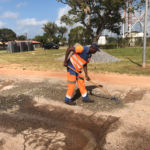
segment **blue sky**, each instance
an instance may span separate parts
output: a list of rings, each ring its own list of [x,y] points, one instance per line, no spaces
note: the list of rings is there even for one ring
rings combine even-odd
[[[60,23],[60,19],[62,15],[66,14],[70,8],[68,6],[61,3],[56,0],[0,0],[0,28],[8,28],[13,30],[17,35],[21,35],[27,33],[28,38],[33,38],[37,35],[43,35],[43,29],[41,29],[42,26],[49,21],[51,22],[55,22],[58,26],[62,25]]]
[[[70,8],[70,7],[59,2],[56,1],[58,0],[0,0],[0,28],[7,28],[11,29],[18,35],[25,35],[26,32],[28,37],[29,38],[33,38],[37,35],[43,35],[44,32],[43,29],[40,28],[49,21],[51,22],[55,22],[58,26],[61,26],[60,21],[61,16],[67,13]],[[81,24],[77,23],[79,24],[74,25],[74,27]],[[139,16],[139,15],[136,11],[136,15]],[[68,27],[69,30],[72,27]],[[138,26],[136,27],[136,26],[134,27],[139,28]],[[67,33],[65,36],[67,37]]]

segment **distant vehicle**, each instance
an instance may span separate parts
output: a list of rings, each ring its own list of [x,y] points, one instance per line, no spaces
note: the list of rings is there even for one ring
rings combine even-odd
[[[59,46],[52,43],[44,43],[42,48],[45,50],[46,49],[59,49]]]

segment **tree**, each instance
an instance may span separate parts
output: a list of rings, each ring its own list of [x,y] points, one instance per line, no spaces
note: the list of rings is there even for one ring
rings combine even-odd
[[[62,37],[62,35],[55,36],[54,34],[53,39],[53,43],[55,44],[59,44],[59,42],[62,42],[64,45],[65,41],[67,41],[66,37]]]
[[[76,28],[71,29],[69,35],[68,33],[69,39],[68,40],[71,45],[74,45],[76,43],[80,43],[82,46],[82,44],[85,45],[85,40],[88,44],[89,43],[91,36],[87,29],[85,29],[85,28],[81,26],[77,26]]]
[[[43,36],[38,35],[34,37],[33,40],[36,41],[44,43],[43,42]]]
[[[55,23],[47,22],[49,23],[43,25],[45,26],[41,28],[46,32],[47,36],[48,35],[50,43],[53,39],[52,38],[57,32],[58,34],[58,27]]]
[[[108,37],[107,39],[107,43],[112,43],[110,44],[114,43],[117,43],[117,39],[113,37]]]
[[[78,31],[79,36],[81,36],[82,38],[84,31],[83,27],[82,29],[81,27]]]
[[[120,10],[123,9],[121,10],[127,9],[127,6],[124,4],[128,1],[126,0],[56,0],[64,4],[65,4],[69,5],[72,9],[69,11],[68,10],[68,14],[61,17],[61,21],[62,23],[66,23],[66,25],[74,25],[74,24],[79,22],[80,23],[87,28],[92,37],[92,41],[94,42],[98,42],[98,40],[101,35],[103,30],[106,29],[115,33],[120,34],[121,24],[125,20],[121,17],[121,13]],[[139,7],[136,5],[137,7],[135,8],[135,6],[131,8],[128,9],[128,11],[135,11],[133,10]],[[139,0],[129,0],[133,2],[135,3]]]
[[[60,26],[58,29],[59,32],[62,36],[63,39],[63,35],[68,32],[68,29],[64,26]]]
[[[43,36],[38,35],[33,38],[34,41],[37,41],[42,43],[46,43],[48,40],[48,36],[45,32],[43,35]]]
[[[3,48],[5,49],[5,42],[12,41],[16,40],[16,33],[10,29],[4,28],[2,29],[0,29],[0,39],[3,44]]]
[[[59,44],[60,40],[60,38],[59,37],[54,35],[53,38],[53,43],[55,44]]]
[[[26,40],[26,36],[24,35],[19,35],[21,36],[17,36],[17,40]]]

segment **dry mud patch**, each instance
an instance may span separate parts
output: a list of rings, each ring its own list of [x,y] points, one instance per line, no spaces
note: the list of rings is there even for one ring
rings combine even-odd
[[[20,142],[24,149],[55,149],[53,150],[60,148],[64,150],[91,149],[95,149],[99,150],[102,149],[106,141],[105,137],[106,137],[108,129],[110,128],[113,123],[117,122],[119,118],[110,116],[100,117],[95,117],[94,115],[88,116],[84,114],[80,114],[80,115],[76,113],[72,110],[68,110],[60,107],[55,107],[51,105],[47,105],[35,106],[36,102],[30,97],[26,95],[18,95],[18,97],[13,96],[9,99],[13,100],[12,105],[19,105],[19,110],[17,110],[12,113],[7,113],[7,111],[3,111],[0,115],[0,137],[3,137],[3,142],[1,142],[1,149],[5,149],[9,147],[8,142],[6,138],[9,134],[8,129],[13,129],[12,136],[17,138],[22,137]],[[49,111],[50,106],[55,111]],[[22,99],[21,102],[17,100]],[[3,133],[8,134],[4,136]],[[22,142],[24,138],[24,144]]]

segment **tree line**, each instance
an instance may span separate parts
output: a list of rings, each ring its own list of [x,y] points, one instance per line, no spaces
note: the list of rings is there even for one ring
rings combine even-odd
[[[41,28],[43,29],[45,33],[41,36],[39,35],[35,36],[35,38],[33,38],[33,40],[38,41],[42,43],[52,42],[56,44],[58,44],[60,42],[64,43],[67,39],[64,37],[64,33],[65,35],[68,31],[68,29],[64,26],[62,26],[58,27],[57,24],[56,24],[53,22],[48,22],[48,23],[43,25],[45,26]]]
[[[55,23],[48,22],[48,23],[43,25],[45,26],[41,28],[43,29],[45,33],[41,36],[39,35],[35,36],[32,40],[33,40],[38,41],[42,43],[51,42],[55,42],[53,43],[58,44],[61,40],[62,42],[66,41],[66,38],[64,38],[64,34],[67,33],[68,30],[67,29],[65,26],[58,27]],[[30,40],[32,39],[26,39],[26,36],[24,35],[19,35],[17,36],[15,32],[11,29],[6,28],[2,28],[1,30],[0,28],[0,41],[2,42],[4,50],[5,48],[5,43],[10,41],[21,40]]]

